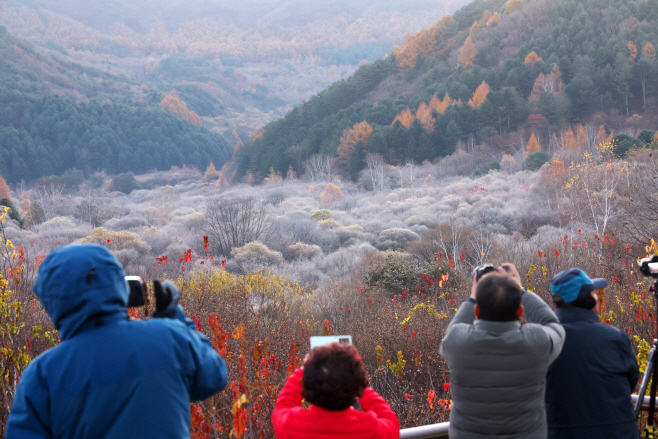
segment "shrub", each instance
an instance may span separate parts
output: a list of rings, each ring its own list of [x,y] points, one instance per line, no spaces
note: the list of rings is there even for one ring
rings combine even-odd
[[[396,249],[400,249],[410,242],[412,242],[420,239],[420,236],[410,230],[401,228],[390,228],[382,231],[379,235],[380,239],[380,243],[378,247],[383,250],[391,248]]]
[[[142,217],[138,216],[129,216],[121,218],[114,218],[107,221],[103,226],[109,230],[116,231],[129,230],[129,229],[150,227],[148,221]]]
[[[327,219],[325,220],[319,221],[319,223],[318,224],[323,227],[330,228],[334,228],[342,226],[339,223],[333,219]]]
[[[550,162],[552,157],[547,153],[543,151],[537,151],[527,156],[525,162],[526,167],[530,170],[535,171],[539,169],[546,163]]]
[[[125,231],[112,232],[102,228],[97,228],[92,231],[92,234],[76,241],[82,243],[92,243],[102,245],[108,248],[115,256],[123,266],[127,272],[137,270],[136,266],[143,266],[144,261],[143,259],[150,250],[148,244],[136,233]]]
[[[118,191],[127,195],[139,187],[132,173],[125,173],[115,176],[110,185],[110,191]]]
[[[96,174],[89,177],[89,185],[93,188],[98,189],[102,187],[104,183],[104,176],[101,174]]]
[[[317,221],[327,220],[327,219],[331,218],[332,214],[330,210],[324,209],[320,209],[313,213],[310,218]]]
[[[281,253],[270,249],[264,244],[259,241],[255,241],[246,244],[242,247],[234,248],[231,252],[231,256],[238,261],[253,261],[262,264],[277,265],[283,258]]]
[[[288,247],[288,249],[293,259],[310,259],[322,253],[322,249],[318,246],[299,242],[295,244]]]
[[[451,285],[459,287],[466,287],[461,275],[452,270],[444,263],[419,263],[414,261],[409,254],[389,251],[382,254],[386,257],[383,262],[372,265],[368,270],[365,277],[366,285],[382,288],[390,293],[397,294],[408,292],[418,292],[438,294],[443,286],[440,282],[443,276],[451,278]]]
[[[3,207],[7,207],[9,209],[8,213],[10,218],[15,221],[16,221],[20,228],[22,229],[24,225],[24,221],[21,217],[19,212],[14,205],[10,199],[6,198],[2,198],[0,201],[0,214],[4,210]]]
[[[342,198],[343,194],[339,187],[329,183],[326,187],[321,197],[321,205],[324,207],[329,207],[336,201]]]

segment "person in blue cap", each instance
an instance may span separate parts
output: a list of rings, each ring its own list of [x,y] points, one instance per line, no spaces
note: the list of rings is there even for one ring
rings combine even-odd
[[[595,291],[607,287],[607,281],[603,278],[590,279],[585,272],[577,268],[572,268],[555,275],[551,282],[551,290],[556,307],[556,313],[566,332],[565,344],[558,358],[548,369],[545,399],[546,404],[549,438],[639,439],[639,430],[633,412],[631,397],[639,378],[639,368],[627,332],[601,323],[598,314],[598,299]]]
[[[178,302],[180,295],[173,282],[164,281],[156,293],[156,312],[153,319],[145,321],[130,320],[127,315],[129,292],[123,268],[111,253],[101,245],[73,244],[51,252],[42,263],[34,290],[60,333],[61,343],[32,360],[21,377],[8,419],[5,439],[162,438],[190,438],[190,402],[207,398],[225,387],[227,383],[226,365],[207,338],[194,329],[194,323],[186,317]]]

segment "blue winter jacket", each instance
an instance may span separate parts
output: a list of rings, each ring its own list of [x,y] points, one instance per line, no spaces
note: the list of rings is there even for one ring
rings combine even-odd
[[[34,289],[59,332],[62,342],[33,360],[21,376],[7,424],[6,439],[58,438],[66,439],[89,438],[190,438],[190,401],[206,399],[227,385],[226,366],[207,338],[195,331],[193,322],[187,319],[179,306],[173,319],[157,318],[145,321],[128,321],[126,309],[129,293],[123,269],[115,258],[102,246],[75,244],[51,252],[43,263]]]

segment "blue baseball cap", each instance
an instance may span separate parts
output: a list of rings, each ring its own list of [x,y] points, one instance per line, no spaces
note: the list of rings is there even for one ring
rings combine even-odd
[[[570,303],[576,300],[580,294],[598,289],[604,288],[609,284],[605,278],[600,278],[590,279],[588,275],[582,270],[577,268],[572,268],[563,271],[554,276],[550,284],[551,291],[553,296],[560,296],[565,303]]]

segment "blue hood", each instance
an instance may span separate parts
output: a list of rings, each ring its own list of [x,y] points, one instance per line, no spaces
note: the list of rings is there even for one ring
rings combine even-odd
[[[47,256],[41,265],[34,290],[44,306],[59,333],[62,340],[69,339],[84,327],[93,327],[111,321],[127,318],[126,309],[129,296],[129,291],[123,268],[113,255],[102,246],[91,244],[72,244],[53,251]]]

